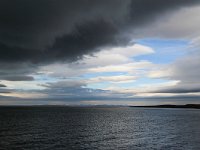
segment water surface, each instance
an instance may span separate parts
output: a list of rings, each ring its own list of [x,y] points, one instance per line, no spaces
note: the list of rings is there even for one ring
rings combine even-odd
[[[25,149],[29,150],[32,149],[50,149],[57,150],[84,149],[91,150],[98,149],[102,150],[107,149],[123,149],[144,150],[151,149],[196,150],[200,150],[200,110],[190,109],[170,109],[142,108],[120,107],[112,107],[108,108],[102,107],[89,107],[85,108],[77,107],[0,107],[0,150]]]

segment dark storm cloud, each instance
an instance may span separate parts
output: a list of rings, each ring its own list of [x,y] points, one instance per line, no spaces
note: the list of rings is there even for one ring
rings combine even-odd
[[[2,84],[0,84],[0,87],[6,87],[6,85]]]
[[[186,89],[182,88],[173,88],[169,89],[166,89],[155,91],[155,93],[196,93],[200,92],[200,88],[189,88],[191,89],[184,88]]]
[[[33,1],[29,0],[11,1],[1,1],[0,24],[0,32],[1,34],[0,39],[1,61],[28,61],[35,62],[59,60],[60,58],[66,59],[75,58],[99,46],[103,46],[109,43],[117,44],[116,42],[112,42],[116,33],[118,32],[113,25],[115,19],[119,23],[122,19],[126,11],[126,7],[129,1],[123,2],[119,0],[113,1],[69,1],[61,0],[57,1],[53,0]],[[92,39],[91,47],[88,41]]]
[[[4,80],[13,81],[32,81],[35,79],[31,76],[22,76],[24,75],[18,76],[9,76],[11,75],[7,76],[0,77],[0,79]]]
[[[12,93],[8,91],[4,91],[0,90],[0,93],[5,93],[3,94],[8,93]]]
[[[19,63],[7,62],[8,63],[5,62],[1,63],[0,64],[0,80],[17,81],[33,81],[34,79],[33,77],[28,74],[30,74],[34,72],[37,67],[36,65],[32,65],[28,63],[21,63],[23,62]]]
[[[133,23],[132,25],[139,25],[144,24],[150,21],[154,21],[154,19],[162,13],[169,10],[171,11],[175,11],[181,7],[193,5],[199,3],[199,0],[194,0],[190,1],[186,0],[165,0],[167,1],[161,0],[132,0],[130,6],[130,17]]]
[[[147,23],[159,15],[163,12],[199,2],[199,0],[167,0],[169,1],[158,0],[97,0],[39,0],[34,1],[30,0],[1,0],[0,5],[0,62],[7,62],[20,63],[25,62],[38,63],[45,62],[50,63],[54,61],[67,60],[71,61],[79,59],[85,54],[91,53],[97,51],[102,47],[109,46],[123,45],[127,44],[130,40],[126,33],[129,29],[134,28]]]

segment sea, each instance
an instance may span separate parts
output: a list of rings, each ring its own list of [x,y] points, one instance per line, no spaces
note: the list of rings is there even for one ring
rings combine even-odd
[[[200,150],[200,110],[194,109],[143,108],[127,107],[78,107],[55,106],[11,106],[7,107],[0,107],[0,150],[119,150],[196,150]]]

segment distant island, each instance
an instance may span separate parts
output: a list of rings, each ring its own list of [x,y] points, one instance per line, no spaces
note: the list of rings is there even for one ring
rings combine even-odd
[[[155,108],[187,108],[200,109],[200,104],[188,104],[184,105],[157,105],[143,106],[129,106],[132,107],[140,107]]]

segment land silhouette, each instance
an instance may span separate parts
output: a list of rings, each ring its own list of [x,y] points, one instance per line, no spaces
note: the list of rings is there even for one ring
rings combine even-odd
[[[192,104],[178,105],[174,105],[168,104],[170,105],[157,105],[143,106],[129,106],[132,107],[140,107],[155,108],[187,108],[200,109],[200,104]]]

